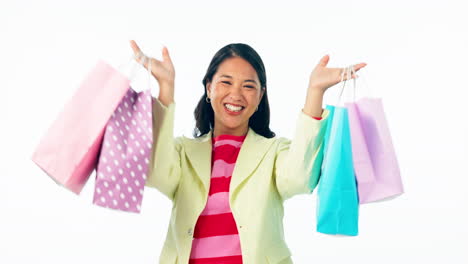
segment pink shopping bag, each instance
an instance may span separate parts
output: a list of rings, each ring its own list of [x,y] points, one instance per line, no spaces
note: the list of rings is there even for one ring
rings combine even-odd
[[[345,103],[346,108],[348,109],[348,113],[350,132],[352,144],[352,152],[353,164],[356,180],[359,182],[371,182],[375,181],[375,177],[371,159],[366,141],[365,135],[364,135],[360,119],[357,105],[353,102],[354,103]],[[364,202],[360,199],[360,203]]]
[[[359,199],[360,203],[366,203],[373,202],[390,198],[400,195],[404,192],[399,166],[396,155],[387,121],[385,115],[381,98],[362,98],[356,102],[357,114],[368,151],[373,171],[373,176],[372,173],[357,175]],[[359,145],[353,142],[353,148]]]
[[[361,204],[379,201],[394,197],[403,193],[403,187],[399,168],[389,129],[383,107],[381,98],[375,98],[365,97],[356,101],[356,79],[353,79],[353,99],[345,105],[348,110],[352,148],[353,163],[358,190],[359,202]],[[349,66],[347,70],[347,75],[356,74],[353,67]],[[368,94],[372,91],[368,89]]]
[[[153,140],[152,135],[152,97],[149,89],[138,93],[130,88],[109,121],[106,128],[102,147],[97,168],[93,203],[100,206],[123,211],[140,213],[140,211],[144,188],[148,170]]]
[[[90,175],[96,166],[106,124],[117,106],[126,93],[130,86],[128,78],[103,61],[99,61],[82,82],[77,90],[45,134],[32,155],[32,160],[48,175],[57,183],[77,194],[81,192]]]

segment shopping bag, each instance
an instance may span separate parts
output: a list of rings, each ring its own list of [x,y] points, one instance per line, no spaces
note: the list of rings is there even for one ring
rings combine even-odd
[[[130,88],[115,111],[107,124],[97,167],[93,203],[96,205],[121,211],[139,213],[141,208],[145,183],[148,171],[153,139],[152,128],[152,108],[153,102],[150,88],[141,92],[137,92]],[[150,79],[151,66],[149,67],[148,74]]]
[[[349,113],[354,166],[358,187],[359,202],[361,204],[384,200],[395,197],[403,193],[403,186],[399,167],[395,151],[393,145],[381,98],[375,98],[365,97],[356,101],[354,97],[352,101],[345,104]],[[354,78],[353,83],[353,90],[356,91],[356,81]],[[350,71],[354,72],[352,67]]]
[[[100,206],[130,212],[140,212],[141,204],[149,163],[152,145],[152,97],[150,91],[136,92],[130,88],[127,93],[111,118],[106,128],[102,147],[97,168],[93,203]]]
[[[360,119],[358,108],[355,102],[349,102],[345,104],[348,111],[352,149],[353,164],[356,178],[358,183],[359,202],[362,204],[364,201],[361,196],[364,193],[360,190],[363,186],[359,185],[359,183],[367,182],[367,183],[375,181],[374,171],[370,155]]]
[[[354,173],[348,115],[347,109],[343,107],[338,107],[327,105],[326,107],[329,111],[329,119],[326,130],[324,140],[324,156],[321,174],[319,181],[317,193],[317,232],[326,234],[355,236],[358,235],[358,225],[359,207],[356,183]]]
[[[95,168],[103,137],[106,124],[122,98],[130,87],[128,78],[108,64],[100,60],[80,84],[77,90],[41,139],[32,156],[32,160],[48,175],[58,184],[77,194],[81,192],[90,175]]]
[[[401,195],[404,191],[401,177],[400,170],[384,110],[381,98],[361,98],[356,103],[359,118],[373,170],[373,176],[362,174],[357,177],[359,197],[360,203],[366,203],[385,200]]]

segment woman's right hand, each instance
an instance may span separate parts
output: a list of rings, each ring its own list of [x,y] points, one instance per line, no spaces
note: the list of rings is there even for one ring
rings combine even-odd
[[[167,106],[174,101],[174,88],[175,72],[173,64],[169,55],[168,49],[165,46],[162,51],[162,56],[163,60],[161,61],[154,58],[149,57],[151,65],[151,74],[155,77],[158,82],[160,88],[159,99],[163,104]],[[148,70],[148,60],[143,64],[143,56],[137,57],[137,56],[141,51],[140,49],[134,40],[131,40],[130,43],[136,57],[137,62],[143,65]]]

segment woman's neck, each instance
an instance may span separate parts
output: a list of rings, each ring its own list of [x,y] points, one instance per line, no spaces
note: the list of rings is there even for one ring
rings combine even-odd
[[[248,125],[242,128],[233,129],[219,128],[215,125],[214,129],[213,127],[213,132],[212,137],[216,137],[222,135],[243,136],[245,136],[248,132],[249,128]]]

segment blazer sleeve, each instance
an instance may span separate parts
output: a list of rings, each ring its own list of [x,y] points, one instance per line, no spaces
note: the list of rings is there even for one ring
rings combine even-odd
[[[322,115],[322,119],[318,120],[311,117],[301,111],[297,120],[295,134],[292,140],[284,138],[279,138],[275,162],[275,180],[277,189],[282,199],[285,200],[297,194],[308,194],[312,193],[318,182],[320,174],[323,157],[323,142],[329,111],[324,109]]]
[[[173,138],[174,122],[174,118],[175,102],[165,107],[156,97],[153,101],[153,120],[153,145],[149,164],[148,175],[145,186],[155,188],[172,200],[173,200],[181,177],[181,167],[180,158],[182,147],[181,138]]]

